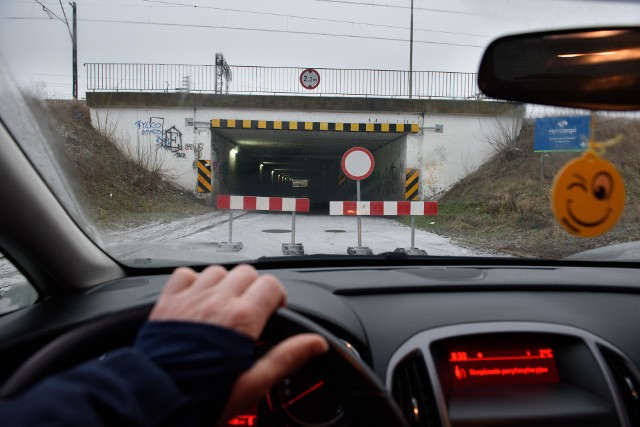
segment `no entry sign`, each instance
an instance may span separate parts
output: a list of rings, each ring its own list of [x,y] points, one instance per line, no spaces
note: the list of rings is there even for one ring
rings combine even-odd
[[[374,168],[375,164],[374,158],[371,152],[365,148],[361,147],[354,147],[350,149],[343,155],[341,163],[343,173],[349,178],[357,181],[365,179],[370,176]]]

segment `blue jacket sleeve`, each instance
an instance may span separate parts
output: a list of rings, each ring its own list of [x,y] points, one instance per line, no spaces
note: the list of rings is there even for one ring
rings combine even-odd
[[[248,337],[233,331],[215,326],[184,322],[147,322],[141,329],[133,348],[121,349],[45,380],[15,399],[0,406],[0,426],[32,426],[36,425],[59,426],[100,426],[115,425],[132,426],[215,425],[225,405],[232,387],[238,375],[251,366],[253,359],[253,341]]]

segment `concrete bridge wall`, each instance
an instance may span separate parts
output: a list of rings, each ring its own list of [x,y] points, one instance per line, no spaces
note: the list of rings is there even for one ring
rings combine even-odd
[[[420,169],[419,199],[433,199],[487,160],[494,152],[484,139],[494,132],[499,123],[509,126],[523,114],[516,104],[487,101],[463,101],[283,96],[220,95],[202,94],[87,93],[87,101],[91,111],[94,126],[113,135],[129,155],[147,158],[150,163],[160,165],[176,184],[188,191],[196,191],[196,160],[212,160],[214,191],[225,191],[229,186],[225,180],[236,166],[228,151],[234,143],[219,136],[215,138],[221,144],[226,144],[226,150],[216,149],[211,126],[212,119],[346,123],[376,123],[418,125],[420,131],[401,134],[379,153],[382,168],[375,169],[381,175],[392,168],[401,177],[403,167]],[[403,157],[402,165],[388,159],[399,155]],[[442,125],[443,133],[435,132],[436,125]],[[367,145],[366,141],[359,144],[356,137],[352,145]],[[392,188],[391,192],[396,193],[402,188]]]

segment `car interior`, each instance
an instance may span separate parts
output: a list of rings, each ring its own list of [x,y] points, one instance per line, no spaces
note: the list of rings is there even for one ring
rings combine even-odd
[[[297,332],[314,331],[326,337],[332,349],[276,386],[254,410],[240,414],[227,425],[320,426],[399,425],[433,427],[562,426],[627,427],[640,425],[640,289],[638,261],[592,260],[586,255],[557,260],[510,257],[453,257],[384,253],[376,255],[317,255],[266,257],[249,262],[261,273],[269,273],[282,280],[288,295],[287,308],[277,311],[256,348],[257,357],[271,345]],[[124,266],[95,244],[79,216],[60,197],[74,198],[72,191],[62,196],[51,191],[49,181],[65,182],[64,172],[47,163],[46,136],[36,127],[25,124],[39,122],[38,109],[10,88],[0,106],[0,181],[4,184],[0,196],[0,249],[36,289],[34,294],[2,295],[5,299],[32,298],[29,302],[0,316],[0,398],[5,402],[45,377],[132,342],[173,269]],[[626,111],[638,109],[638,55],[627,61],[609,62],[585,71],[553,62],[560,51],[593,48],[583,43],[593,32],[617,31],[621,34],[610,42],[629,50],[638,50],[640,29],[624,27],[529,33],[497,39],[486,49],[477,82],[487,96],[509,101],[604,110]],[[321,392],[305,393],[319,383],[324,385]],[[612,50],[603,38],[599,50]],[[189,265],[198,272],[207,265]]]

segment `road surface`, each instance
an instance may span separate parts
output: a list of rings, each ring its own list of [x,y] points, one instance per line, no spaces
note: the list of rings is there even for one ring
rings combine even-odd
[[[124,227],[112,230],[104,235],[101,242],[113,256],[127,264],[142,267],[147,266],[220,263],[254,259],[263,256],[282,256],[282,243],[291,243],[292,216],[288,213],[234,211],[232,242],[242,242],[244,248],[236,253],[218,252],[219,243],[229,241],[229,211],[215,211],[208,213],[171,221],[160,221],[137,227]],[[357,219],[352,217],[305,214],[296,214],[296,243],[303,244],[305,254],[347,254],[347,248],[357,246]],[[374,254],[392,251],[399,247],[409,248],[411,240],[411,229],[391,218],[379,217],[362,217],[362,245],[371,248]],[[434,256],[471,256],[500,255],[476,251],[456,245],[449,239],[417,229],[415,235],[415,246]],[[4,257],[0,256],[0,301],[10,288],[24,282],[24,278]]]
[[[282,243],[291,243],[292,217],[290,213],[254,212],[234,211],[232,242],[242,242],[244,248],[236,254],[226,256],[217,249],[220,243],[229,241],[229,212],[217,211],[170,222],[152,224],[132,229],[112,231],[105,240],[106,246],[119,256],[142,261],[146,258],[180,259],[208,262],[257,258],[263,256],[282,256]],[[303,244],[305,254],[347,254],[347,248],[358,246],[357,219],[352,217],[305,214],[296,214],[296,243]],[[390,218],[380,217],[362,217],[362,246],[370,247],[374,254],[393,251],[397,248],[409,248],[411,241],[411,228]],[[492,254],[475,251],[457,245],[449,239],[421,230],[415,230],[415,247],[426,250],[429,255],[440,256],[483,256]]]

